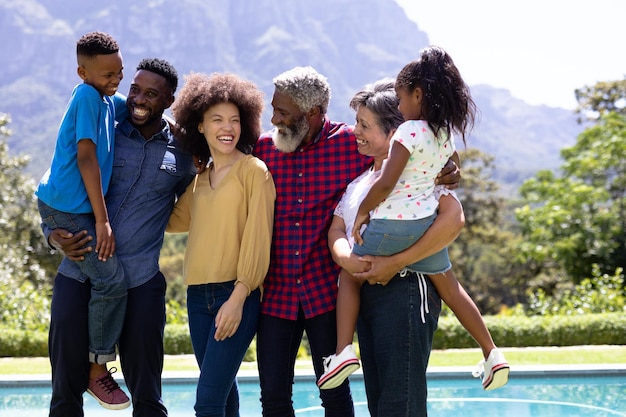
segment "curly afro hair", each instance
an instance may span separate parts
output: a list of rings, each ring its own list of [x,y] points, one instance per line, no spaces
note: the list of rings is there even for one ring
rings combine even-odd
[[[231,73],[214,73],[210,75],[202,73],[192,73],[185,76],[185,83],[172,107],[172,113],[177,123],[177,134],[182,142],[184,147],[201,161],[206,163],[210,156],[210,151],[205,138],[198,130],[198,126],[202,122],[204,114],[210,107],[225,102],[234,104],[239,109],[241,122],[241,135],[236,148],[247,154],[251,152],[261,133],[261,115],[264,107],[263,92],[253,83]]]

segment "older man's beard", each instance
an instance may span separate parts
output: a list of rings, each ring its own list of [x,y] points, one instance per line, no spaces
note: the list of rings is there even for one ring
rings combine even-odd
[[[305,116],[304,116],[296,122],[293,126],[289,127],[285,125],[276,125],[276,128],[273,133],[273,142],[277,149],[283,152],[288,153],[294,152],[302,142],[309,130],[309,127]],[[279,132],[283,129],[284,133]]]

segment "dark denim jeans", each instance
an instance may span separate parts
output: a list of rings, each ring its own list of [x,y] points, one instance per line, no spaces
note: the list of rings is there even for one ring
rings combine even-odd
[[[127,303],[127,285],[125,280],[124,271],[115,255],[104,262],[98,260],[98,255],[95,251],[95,224],[93,214],[74,214],[57,211],[38,199],[38,207],[43,222],[51,229],[61,228],[75,234],[82,230],[86,230],[94,239],[88,244],[94,249],[84,255],[84,260],[75,263],[80,267],[82,273],[89,277],[91,288],[88,311],[89,341],[89,361],[102,364],[116,360],[115,348],[121,334]]]
[[[200,368],[200,374],[197,388],[195,410],[198,417],[218,416],[239,417],[239,400],[236,375],[245,354],[256,332],[260,308],[260,290],[252,291],[244,303],[241,323],[235,334],[231,337],[221,341],[215,341],[215,325],[216,317],[220,308],[228,299],[233,292],[235,281],[220,283],[187,286],[187,305],[191,338],[195,356]]]
[[[405,276],[397,275],[385,286],[364,284],[361,290],[361,305],[357,329],[369,410],[372,417],[427,417],[427,397],[426,370],[432,345],[433,334],[436,329],[442,301],[428,277],[408,271]]]
[[[317,379],[323,374],[323,358],[335,353],[336,345],[336,317],[335,310],[307,319],[305,317],[301,309],[297,321],[283,319],[263,314],[260,315],[257,336],[257,355],[261,392],[261,399],[264,417],[294,417],[292,398],[292,391],[294,380],[294,368],[299,346],[305,330],[309,341],[314,369]],[[347,417],[354,416],[354,410],[348,379],[341,386],[330,390],[319,390],[326,417]]]
[[[128,290],[128,306],[119,345],[120,359],[126,385],[131,395],[134,417],[167,417],[167,412],[161,398],[161,374],[163,366],[163,335],[165,323],[165,297],[166,285],[164,276],[159,272],[145,284]],[[54,281],[51,309],[51,320],[49,336],[49,355],[52,368],[52,393],[49,417],[83,417],[83,394],[87,388],[89,375],[87,314],[91,289],[88,281],[83,283],[58,273]]]

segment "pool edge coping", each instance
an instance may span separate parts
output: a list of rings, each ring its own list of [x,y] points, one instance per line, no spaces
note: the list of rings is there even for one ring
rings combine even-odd
[[[540,377],[544,375],[554,377],[568,377],[576,375],[593,376],[626,376],[626,364],[591,364],[589,365],[520,365],[511,367],[511,376],[522,378]],[[49,374],[13,374],[11,375],[0,375],[0,387],[48,385],[52,382]],[[432,380],[441,379],[465,379],[471,376],[474,367],[469,366],[441,366],[437,367],[428,367],[427,372],[427,377]],[[165,371],[162,375],[162,383],[187,383],[197,380],[199,371]],[[258,372],[254,370],[240,370],[237,375],[239,382],[258,382]],[[295,370],[294,380],[314,380],[315,376],[312,370]],[[360,369],[352,375],[351,379],[358,380],[364,378]],[[115,378],[119,382],[123,382],[123,378]]]

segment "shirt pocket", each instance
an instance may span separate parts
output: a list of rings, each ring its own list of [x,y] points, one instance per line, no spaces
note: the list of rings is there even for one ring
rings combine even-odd
[[[160,194],[171,194],[175,187],[181,180],[183,173],[179,166],[177,158],[180,156],[168,149],[165,152],[157,173],[156,173],[151,184],[151,189]]]

